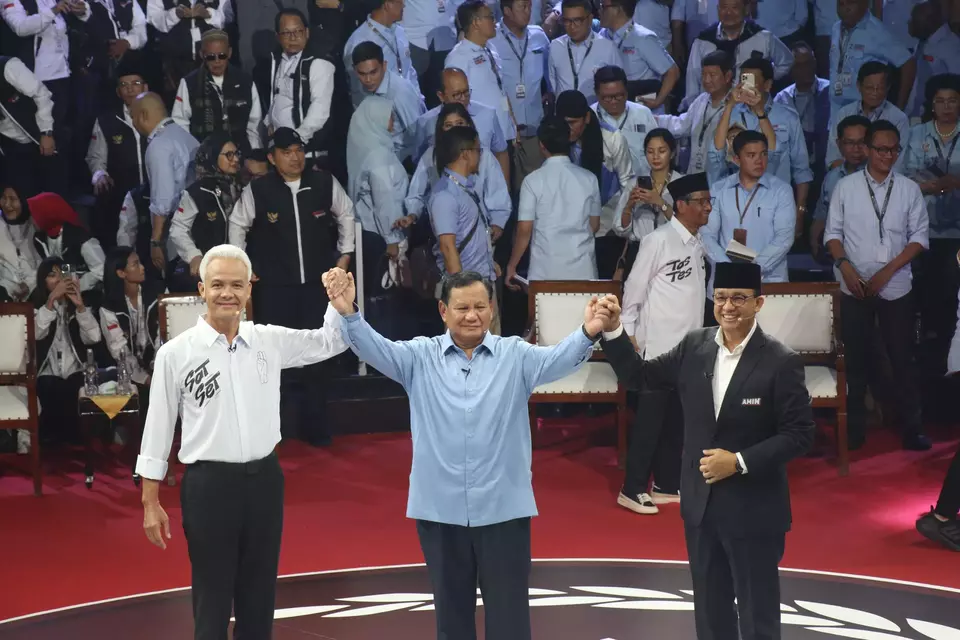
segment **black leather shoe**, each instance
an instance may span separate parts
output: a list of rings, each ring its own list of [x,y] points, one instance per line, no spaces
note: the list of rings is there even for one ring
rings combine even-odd
[[[916,528],[923,536],[948,548],[954,551],[960,551],[960,524],[954,518],[953,520],[941,521],[935,517],[932,507],[931,511],[925,514],[918,519],[916,523]]]
[[[932,448],[932,442],[929,437],[921,433],[905,436],[903,440],[903,449],[913,451],[926,451]]]

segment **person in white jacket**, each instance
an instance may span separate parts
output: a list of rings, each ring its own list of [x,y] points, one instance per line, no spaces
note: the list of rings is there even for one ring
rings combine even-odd
[[[0,186],[0,286],[9,298],[15,301],[24,301],[36,285],[36,271],[41,261],[34,242],[35,228],[30,219],[30,212],[26,201],[21,198],[17,190],[8,186]]]

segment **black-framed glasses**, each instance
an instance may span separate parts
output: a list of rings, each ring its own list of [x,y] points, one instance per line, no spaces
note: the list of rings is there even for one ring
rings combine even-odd
[[[298,39],[304,36],[307,31],[303,28],[296,29],[278,32],[278,34],[281,38],[290,39],[294,38]]]
[[[203,55],[203,60],[207,62],[211,62],[219,60],[222,61],[228,59],[228,54],[224,52],[219,53],[212,53]]]
[[[227,151],[220,154],[228,159],[229,162],[235,159],[242,159],[242,152],[239,150],[234,150],[232,151]]]
[[[464,100],[469,100],[471,96],[471,90],[467,89],[468,90],[459,91],[451,94],[452,99],[457,102]]]
[[[574,18],[562,18],[561,21],[565,26],[572,26],[577,27],[581,26],[586,22],[593,19],[590,17],[578,17]]]
[[[714,304],[717,306],[724,306],[729,301],[732,303],[734,307],[741,307],[750,299],[754,298],[756,296],[750,295],[736,294],[732,296],[728,296],[715,293],[713,297]]]
[[[698,204],[702,206],[708,204],[711,206],[715,206],[716,201],[716,197],[701,197],[697,198],[684,198],[685,202],[693,204],[694,203]]]
[[[615,102],[619,101],[626,100],[627,96],[626,92],[619,92],[612,94],[607,95],[603,95],[597,96],[601,102]]]
[[[902,146],[898,145],[897,146],[885,147],[872,146],[871,148],[879,155],[884,155],[891,156],[899,154],[902,150]]]

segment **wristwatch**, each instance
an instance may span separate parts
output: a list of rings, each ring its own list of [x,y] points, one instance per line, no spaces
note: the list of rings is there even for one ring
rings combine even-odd
[[[739,458],[737,458],[735,464],[736,473],[742,475],[743,473],[743,468],[739,460]]]
[[[150,242],[150,247],[153,248],[163,248],[164,244],[162,241],[158,240],[151,239]]]
[[[582,332],[591,342],[596,343],[601,339],[602,335],[602,331],[595,336],[590,336],[586,330],[585,325],[581,325]]]
[[[45,130],[40,132],[41,137],[42,136],[51,136],[51,138],[54,134],[53,130]]]
[[[849,262],[848,258],[844,256],[838,259],[834,262],[834,266],[839,269],[841,267],[844,262]]]
[[[758,119],[759,120],[764,120],[768,119],[768,116],[766,112],[763,113],[756,116]]]
[[[660,209],[662,213],[666,214],[670,209],[669,205],[665,202],[660,205]]]

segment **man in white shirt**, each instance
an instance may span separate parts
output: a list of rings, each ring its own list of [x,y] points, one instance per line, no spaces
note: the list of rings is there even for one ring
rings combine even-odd
[[[44,166],[56,150],[54,135],[53,104],[50,92],[19,58],[0,56],[0,93],[5,97],[0,103],[0,145],[3,174],[7,183],[15,187],[22,198],[28,198],[38,193],[45,177]]]
[[[220,29],[224,27],[223,2],[213,2],[209,6],[201,0],[147,0],[147,21],[158,31],[157,40],[162,58],[165,73],[173,86],[178,86],[182,77],[195,68],[202,34],[209,29]]]
[[[280,439],[280,371],[320,362],[347,350],[341,334],[339,314],[329,306],[323,329],[297,330],[240,320],[251,293],[251,262],[243,251],[233,246],[221,245],[209,250],[201,263],[199,292],[207,304],[207,313],[193,326],[158,349],[151,387],[151,399],[136,471],[142,478],[143,528],[150,542],[164,549],[171,536],[169,520],[159,501],[159,482],[165,478],[177,419],[182,419],[182,438],[178,459],[187,466],[182,482],[182,521],[191,563],[195,636],[199,638],[225,638],[233,611],[239,636],[269,639],[273,625],[275,592],[283,519],[283,473],[274,450]]]
[[[598,101],[590,106],[598,117],[602,126],[621,133],[629,144],[634,173],[638,175],[647,175],[650,169],[646,158],[644,144],[647,134],[657,127],[657,120],[649,107],[630,100],[628,88],[629,84],[624,70],[619,67],[607,66],[598,70],[595,75],[595,83]]]
[[[667,186],[674,201],[674,213],[669,222],[645,237],[624,288],[622,322],[625,330],[642,358],[650,360],[674,348],[687,333],[703,326],[703,298],[705,294],[705,276],[704,255],[698,232],[706,223],[712,210],[709,184],[705,172],[677,178]],[[682,413],[679,406],[679,397],[675,391],[647,391],[639,394],[635,425],[627,454],[624,484],[617,500],[618,504],[638,514],[657,514],[659,505],[679,501],[680,459],[682,444]],[[651,473],[654,478],[652,489],[647,493]]]
[[[596,101],[594,75],[599,68],[609,65],[623,67],[622,57],[613,42],[592,32],[592,5],[590,0],[564,0],[562,6],[562,19],[567,33],[551,43],[549,53],[549,83],[556,95],[568,90],[580,91],[587,99],[588,105]]]

